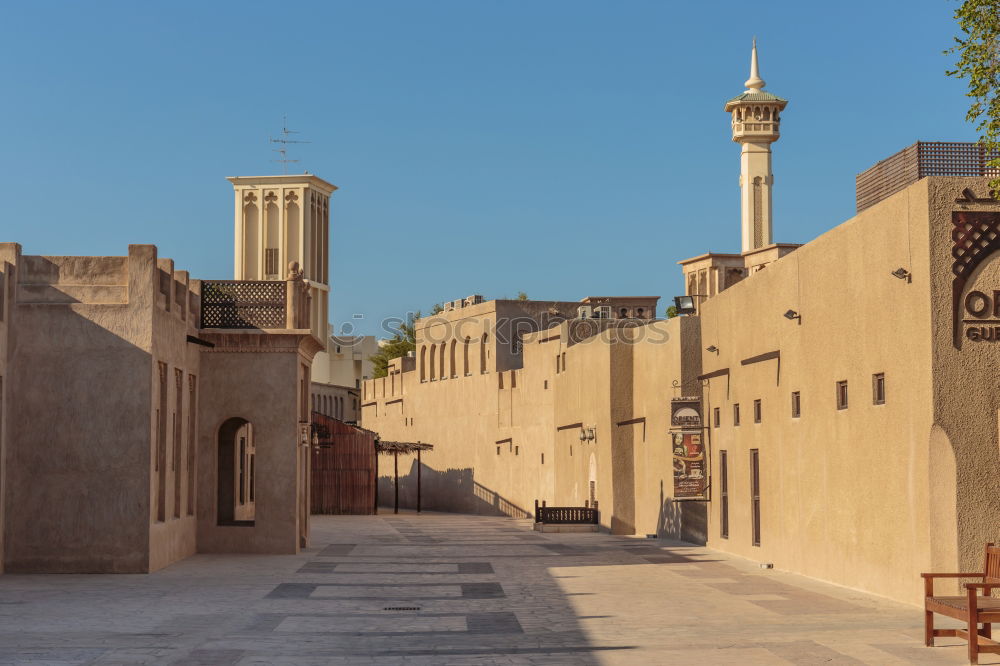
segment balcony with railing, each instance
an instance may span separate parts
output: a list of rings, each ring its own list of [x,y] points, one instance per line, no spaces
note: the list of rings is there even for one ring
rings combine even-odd
[[[285,281],[252,281],[242,280],[202,281],[201,294],[201,314],[200,327],[204,329],[274,330],[279,329],[310,329],[309,289],[302,279],[293,279]]]

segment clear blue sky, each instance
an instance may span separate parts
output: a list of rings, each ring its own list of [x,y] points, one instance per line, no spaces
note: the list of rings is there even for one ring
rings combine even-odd
[[[23,2],[6,4],[0,45],[3,213],[0,240],[18,240],[29,254],[125,254],[128,243],[153,243],[197,278],[232,277],[232,193],[224,176],[280,173],[267,139],[281,128],[282,115],[312,143],[295,151],[299,166],[340,186],[332,205],[331,319],[337,324],[363,313],[360,332],[377,333],[380,319],[471,294],[575,300],[590,295],[663,295],[665,301],[683,290],[677,261],[706,251],[739,251],[739,147],[732,142],[724,101],[744,90],[751,38],[757,35],[766,89],[790,100],[775,149],[775,241],[806,242],[854,214],[854,174],[916,140],[974,140],[974,130],[965,121],[964,83],[945,77],[957,3],[947,0],[722,2],[412,0],[392,2]]]

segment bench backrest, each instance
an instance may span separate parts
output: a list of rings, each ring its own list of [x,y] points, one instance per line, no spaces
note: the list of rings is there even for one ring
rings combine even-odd
[[[987,543],[985,550],[984,575],[983,583],[1000,583],[1000,548],[992,543]]]

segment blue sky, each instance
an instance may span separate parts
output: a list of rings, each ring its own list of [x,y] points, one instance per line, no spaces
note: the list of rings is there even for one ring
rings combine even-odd
[[[361,333],[378,333],[380,320],[471,294],[574,300],[590,295],[661,295],[661,307],[683,288],[677,260],[707,251],[739,251],[739,146],[732,142],[724,101],[744,90],[751,38],[757,35],[766,89],[790,100],[774,152],[775,241],[806,242],[854,214],[854,174],[917,140],[974,140],[963,82],[946,78],[957,1],[937,0],[810,2],[723,2],[412,0],[404,2],[30,2],[5,5],[5,36],[0,45],[3,214],[0,239],[21,242],[27,254],[126,254],[128,243],[153,243],[197,278],[232,278],[232,193],[224,176],[280,173],[267,138],[281,129],[283,116],[312,143],[296,148],[297,165],[338,185],[331,214],[331,320],[353,321]]]

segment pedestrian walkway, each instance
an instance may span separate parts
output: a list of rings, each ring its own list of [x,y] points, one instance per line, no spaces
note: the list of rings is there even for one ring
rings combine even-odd
[[[958,639],[938,639],[943,647],[922,647],[922,610],[792,575],[758,568],[748,562],[682,543],[589,534],[535,533],[527,520],[426,513],[312,518],[312,547],[297,556],[197,555],[151,575],[0,575],[0,664],[317,664],[569,664],[586,666],[602,664],[964,664],[966,651]],[[981,663],[1000,663],[998,655],[985,655]]]

